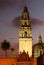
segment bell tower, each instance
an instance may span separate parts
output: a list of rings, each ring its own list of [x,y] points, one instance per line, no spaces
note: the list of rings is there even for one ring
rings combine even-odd
[[[25,6],[23,10],[20,22],[19,37],[19,53],[24,51],[25,49],[26,54],[28,51],[28,53],[31,58],[32,54],[32,28],[31,27],[29,14],[27,7]]]

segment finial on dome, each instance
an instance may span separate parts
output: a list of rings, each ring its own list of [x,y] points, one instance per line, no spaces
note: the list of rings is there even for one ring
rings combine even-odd
[[[39,36],[39,39],[38,40],[40,44],[42,42],[42,38],[40,34]]]

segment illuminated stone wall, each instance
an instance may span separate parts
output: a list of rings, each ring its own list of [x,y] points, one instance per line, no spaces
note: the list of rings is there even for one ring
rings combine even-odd
[[[0,65],[16,65],[16,59],[14,58],[0,58]]]
[[[24,49],[27,54],[27,50],[30,58],[32,55],[32,38],[28,39],[30,38],[19,38],[19,54],[21,50],[22,53]]]
[[[18,62],[16,58],[0,58],[0,65],[37,65],[37,62],[36,58],[31,58],[31,61],[27,62]]]

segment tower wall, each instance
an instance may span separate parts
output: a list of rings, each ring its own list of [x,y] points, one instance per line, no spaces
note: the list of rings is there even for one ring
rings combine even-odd
[[[19,37],[19,54],[21,51],[22,53],[24,49],[27,54],[28,51],[28,53],[31,58],[32,54],[32,30],[30,22],[29,13],[27,7],[24,7],[24,10],[23,10],[20,22]]]
[[[21,51],[22,53],[24,49],[27,54],[28,51],[28,53],[31,58],[32,54],[32,38],[19,38],[19,54]]]

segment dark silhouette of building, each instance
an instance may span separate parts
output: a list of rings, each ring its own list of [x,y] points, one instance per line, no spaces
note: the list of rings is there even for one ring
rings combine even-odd
[[[44,65],[44,54],[40,56],[37,58],[37,65]]]

